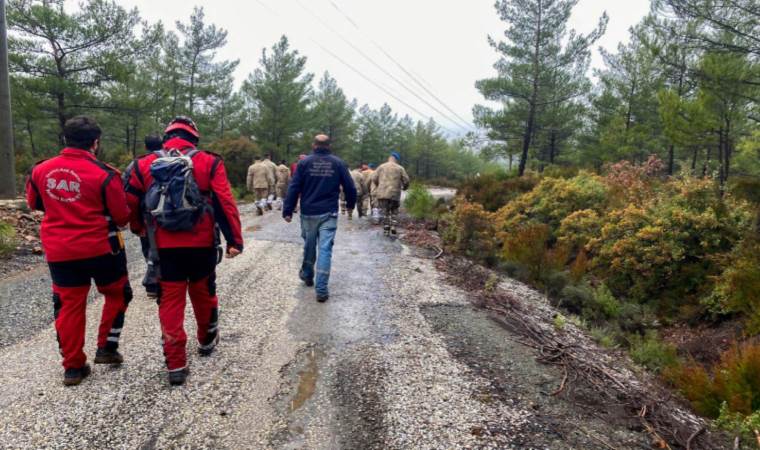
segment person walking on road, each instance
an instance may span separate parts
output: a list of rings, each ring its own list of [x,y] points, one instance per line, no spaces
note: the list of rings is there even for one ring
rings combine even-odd
[[[145,276],[142,283],[146,291],[147,298],[157,298],[159,288],[155,272],[155,268],[151,266],[151,262],[149,258],[150,244],[147,234],[144,231],[139,237],[142,253],[148,266]],[[152,134],[144,137],[145,151],[148,154],[162,150],[163,146],[162,138],[156,134]],[[135,160],[129,164],[122,175],[123,183],[126,189],[135,167]],[[144,217],[144,206],[141,201],[139,206],[140,210],[138,211],[139,217]]]
[[[184,328],[186,299],[189,293],[197,325],[198,353],[202,356],[211,356],[219,341],[219,312],[216,291],[216,266],[221,260],[222,251],[219,231],[224,235],[227,247],[226,256],[231,259],[244,251],[240,218],[223,162],[220,156],[196,148],[201,135],[191,118],[180,116],[171,121],[165,130],[163,150],[140,158],[127,187],[127,198],[132,209],[131,228],[140,234],[143,222],[135,213],[142,196],[153,219],[147,225],[147,233],[156,246],[160,273],[159,318],[161,324],[163,347],[170,385],[182,385],[189,374],[186,351],[187,338]],[[177,204],[175,194],[179,192],[181,203]]]
[[[267,154],[262,162],[268,169],[271,175],[271,180],[269,187],[269,192],[267,196],[266,207],[269,211],[273,209],[272,204],[276,198],[277,166],[272,160],[272,155],[271,154]]]
[[[249,192],[253,192],[255,196],[255,203],[258,215],[263,215],[265,209],[267,209],[267,201],[271,186],[275,184],[275,180],[273,175],[267,166],[263,162],[259,156],[256,156],[254,163],[248,168],[247,177],[247,188]]]
[[[397,216],[400,206],[401,192],[408,189],[410,182],[409,176],[405,170],[400,164],[401,158],[400,154],[394,151],[391,154],[387,162],[379,166],[372,176],[372,183],[379,208],[382,210],[384,235],[396,235]]]
[[[376,207],[374,188],[372,184],[372,176],[375,171],[375,164],[365,164],[362,169],[362,172],[364,180],[364,184],[366,188],[365,197],[365,203],[364,207],[370,216],[374,216],[373,211]]]
[[[359,164],[355,169],[350,172],[353,181],[356,188],[357,194],[356,210],[360,219],[366,215],[366,211],[364,207],[364,200],[368,191],[362,171],[363,164]],[[349,210],[348,215],[350,221],[352,218],[353,210]]]
[[[287,188],[291,178],[290,171],[285,160],[282,160],[279,166],[277,166],[276,179],[276,195],[279,200],[278,204],[278,208],[281,209],[283,200],[287,194]]]
[[[326,302],[329,297],[328,285],[330,273],[332,252],[338,221],[339,196],[342,187],[348,208],[352,210],[356,203],[356,188],[344,162],[330,152],[330,139],[327,135],[321,134],[314,137],[312,154],[299,162],[297,169],[289,187],[283,210],[283,219],[290,224],[297,203],[300,197],[301,219],[301,230],[304,241],[304,255],[299,277],[308,286],[313,286],[316,274],[316,298],[318,302]]]
[[[93,279],[97,289],[105,298],[97,339],[97,349],[94,360],[96,364],[121,364],[124,357],[117,351],[128,305],[133,296],[128,277],[126,256],[119,227],[127,226],[130,214],[118,170],[96,159],[100,147],[101,129],[93,118],[78,115],[65,123],[63,133],[66,145],[59,155],[34,166],[27,180],[26,196],[28,207],[45,212],[40,231],[42,244],[51,274],[55,325],[60,352],[63,357],[64,376],[63,384],[69,386],[78,384],[91,373],[84,350],[87,297]]]

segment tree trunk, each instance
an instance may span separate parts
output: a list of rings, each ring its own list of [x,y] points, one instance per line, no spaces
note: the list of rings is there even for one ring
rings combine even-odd
[[[193,58],[193,60],[191,68],[189,93],[189,115],[192,117],[194,113],[195,87],[195,81],[197,70],[197,59],[200,54],[196,53]]]
[[[5,16],[5,0],[0,0],[0,198],[14,198],[16,194],[15,156],[13,144],[13,135],[8,62],[6,25]]]
[[[30,118],[28,116],[26,119],[26,127],[25,127],[29,137],[32,154],[32,156],[36,157],[37,155],[37,151],[36,146],[34,140],[33,132]]]
[[[730,136],[731,126],[731,121],[727,118],[725,121],[725,129],[723,143],[724,149],[723,153],[724,159],[724,181],[728,181],[730,173],[731,162],[732,152],[732,144]]]
[[[669,147],[668,152],[668,175],[672,176],[674,171],[674,151],[675,147],[672,143]]]
[[[550,135],[549,160],[549,164],[554,164],[554,162],[556,155],[556,131],[553,130]]]
[[[717,156],[719,165],[719,184],[722,190],[725,182],[724,169],[725,171],[724,162],[724,136],[723,127],[717,132],[719,133],[718,154]]]
[[[526,168],[528,155],[535,124],[536,105],[538,96],[539,60],[538,62],[540,47],[540,40],[542,28],[542,0],[538,0],[538,5],[539,9],[538,14],[535,41],[533,59],[533,70],[532,91],[529,106],[529,112],[524,134],[521,156],[518,169],[518,176],[523,176]]]

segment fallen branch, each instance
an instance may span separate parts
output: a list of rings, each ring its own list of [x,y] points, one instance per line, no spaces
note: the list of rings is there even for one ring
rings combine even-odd
[[[693,433],[691,435],[688,439],[686,443],[686,450],[692,450],[692,444],[695,439],[700,435],[705,432],[706,428],[705,427],[701,427],[698,429]]]
[[[564,370],[564,375],[562,380],[558,389],[551,393],[552,396],[556,396],[560,394],[565,388],[568,378],[568,373],[567,366],[565,365],[563,366]]]

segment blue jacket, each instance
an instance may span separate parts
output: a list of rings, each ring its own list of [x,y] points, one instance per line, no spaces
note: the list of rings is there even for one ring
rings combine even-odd
[[[299,162],[297,168],[289,186],[283,209],[283,217],[291,217],[300,196],[300,207],[302,215],[312,216],[338,212],[339,204],[340,189],[342,185],[348,210],[352,210],[355,206],[357,198],[357,192],[346,165],[341,159],[334,155],[327,149],[318,148],[311,155]]]

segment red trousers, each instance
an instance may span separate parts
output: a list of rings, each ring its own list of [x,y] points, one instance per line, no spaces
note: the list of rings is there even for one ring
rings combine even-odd
[[[86,361],[86,356],[83,350],[85,342],[86,310],[87,300],[91,282],[94,278],[97,289],[105,298],[98,332],[97,347],[112,350],[117,350],[128,304],[132,298],[132,291],[128,280],[125,255],[122,251],[119,255],[107,255],[88,259],[53,263],[49,263],[53,285],[53,297],[55,324],[60,351],[63,357],[63,365],[65,369],[82,367]]]
[[[164,353],[168,371],[183,370],[187,365],[186,347],[187,339],[184,327],[186,300],[189,293],[197,326],[197,338],[200,348],[209,348],[215,345],[218,332],[218,301],[215,284],[215,269],[217,258],[216,249],[200,248],[177,248],[159,250],[161,273],[159,308]]]

